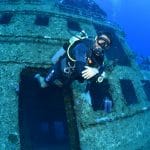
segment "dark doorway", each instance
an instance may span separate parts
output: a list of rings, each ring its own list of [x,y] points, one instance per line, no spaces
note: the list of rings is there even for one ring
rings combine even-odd
[[[121,87],[123,96],[124,96],[125,102],[127,105],[136,104],[138,103],[138,101],[134,87],[131,80],[125,79],[121,79],[123,80],[120,80]]]
[[[38,15],[36,15],[35,24],[41,26],[48,26],[49,24],[49,16],[40,14]]]
[[[147,97],[147,100],[150,101],[150,80],[143,80],[140,82],[142,82],[145,93]]]
[[[68,29],[73,30],[71,31],[76,31],[80,32],[81,30],[80,24],[76,21],[75,20],[67,19],[67,25]]]
[[[24,150],[70,150],[69,137],[67,122],[67,119],[65,109],[64,99],[62,89],[57,87],[53,86],[43,89],[40,88],[37,82],[33,77],[35,72],[30,68],[26,68],[28,69],[24,69],[21,73],[20,89],[19,96],[19,125],[20,131],[21,149]]]
[[[90,92],[92,105],[94,111],[100,110],[104,110],[104,101],[106,98],[112,101],[113,104],[113,102],[112,97],[110,93],[110,86],[108,82],[109,81],[105,79],[101,84],[98,84],[94,82],[93,83],[89,85]]]
[[[13,16],[13,14],[11,13],[5,13],[1,15],[0,18],[0,24],[9,24],[11,20],[11,19]]]

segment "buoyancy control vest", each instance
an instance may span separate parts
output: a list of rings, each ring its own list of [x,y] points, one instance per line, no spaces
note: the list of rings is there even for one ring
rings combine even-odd
[[[51,62],[54,64],[58,61],[60,57],[66,54],[69,60],[74,62],[75,61],[72,57],[70,53],[71,49],[72,49],[79,43],[83,41],[83,40],[88,38],[87,34],[83,29],[82,31],[71,37],[68,41],[69,42],[64,43],[63,47],[60,48],[51,59]]]

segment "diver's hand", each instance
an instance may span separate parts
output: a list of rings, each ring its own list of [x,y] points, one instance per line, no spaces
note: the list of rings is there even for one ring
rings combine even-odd
[[[89,79],[93,77],[100,72],[99,71],[98,69],[93,67],[85,66],[86,69],[82,71],[82,77],[85,79]]]

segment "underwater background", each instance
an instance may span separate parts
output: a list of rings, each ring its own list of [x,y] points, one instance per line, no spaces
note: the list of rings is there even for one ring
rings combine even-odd
[[[150,66],[149,25],[150,27],[149,10],[150,1],[146,0],[141,1],[129,0],[72,0],[0,0],[0,82],[0,150],[98,150],[150,150],[150,144]],[[95,35],[100,30],[107,30],[113,33],[113,41],[112,48],[106,55],[106,71],[108,75],[106,79],[100,84],[92,84],[90,91],[90,96],[85,93],[86,83],[81,84],[77,82],[73,83],[72,88],[64,89],[52,86],[42,90],[34,77],[37,72],[44,76],[48,73],[49,68],[52,64],[51,59],[52,57],[62,45],[65,42],[73,35],[84,29],[87,33]],[[108,109],[105,101],[111,103]],[[91,96],[91,105],[87,104]],[[94,2],[101,6],[98,9]]]
[[[139,55],[148,56],[150,56],[150,11],[149,7],[150,5],[150,1],[148,0],[103,0],[95,0],[99,5],[107,14],[108,19],[111,21],[116,23],[120,25],[120,26],[124,31],[126,35],[126,39],[131,49]]]

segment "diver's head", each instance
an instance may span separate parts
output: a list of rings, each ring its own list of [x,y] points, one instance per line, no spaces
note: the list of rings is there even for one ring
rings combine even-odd
[[[110,33],[105,32],[102,32],[98,33],[98,34],[95,38],[95,40],[93,46],[93,51],[96,56],[98,56],[103,52],[110,47],[111,43],[111,37]]]

